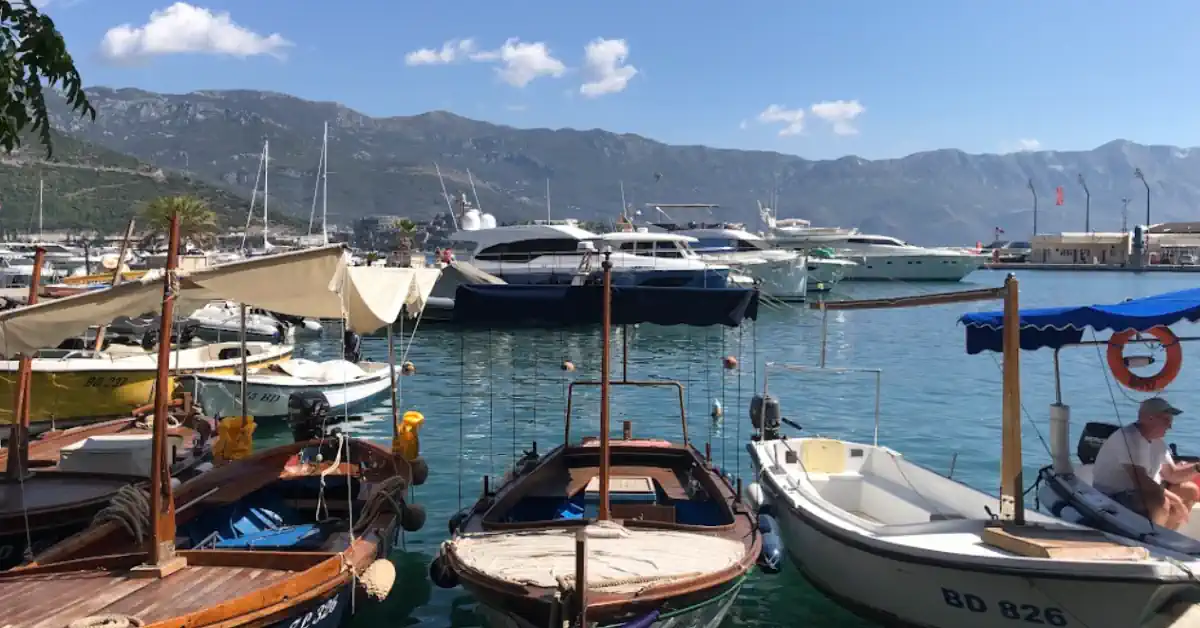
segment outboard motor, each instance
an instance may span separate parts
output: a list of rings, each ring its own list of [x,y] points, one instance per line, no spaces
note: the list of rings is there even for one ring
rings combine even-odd
[[[761,432],[761,440],[776,440],[780,438],[780,429],[782,420],[780,403],[778,399],[769,394],[763,395],[756,395],[751,399],[750,412],[750,417],[753,428]]]
[[[325,394],[319,391],[302,390],[292,393],[288,399],[288,423],[293,435],[294,442],[301,442],[321,438],[325,436],[323,428],[330,411],[330,406]]]
[[[350,330],[345,330],[343,338],[343,355],[345,360],[349,362],[356,363],[361,362],[361,346],[362,340],[360,335]]]
[[[1089,422],[1083,427],[1077,446],[1077,455],[1081,463],[1085,465],[1094,464],[1100,450],[1106,440],[1120,428],[1115,425],[1096,422]]]

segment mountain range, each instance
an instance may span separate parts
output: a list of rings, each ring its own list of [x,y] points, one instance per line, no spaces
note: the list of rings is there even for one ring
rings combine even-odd
[[[621,185],[627,202],[642,209],[642,218],[661,221],[647,203],[716,203],[721,209],[672,211],[672,220],[737,220],[758,228],[756,201],[775,197],[779,217],[805,217],[817,225],[855,226],[866,232],[890,234],[917,243],[959,244],[988,239],[996,226],[1014,237],[1029,235],[1033,223],[1030,179],[1039,196],[1039,231],[1082,231],[1085,225],[1085,194],[1078,177],[1082,174],[1091,193],[1091,229],[1116,230],[1122,225],[1123,198],[1128,198],[1129,226],[1145,220],[1146,190],[1133,172],[1140,167],[1150,188],[1153,223],[1189,219],[1200,205],[1200,151],[1168,146],[1146,146],[1119,139],[1086,151],[1047,151],[975,155],[947,148],[899,158],[870,160],[852,156],[817,161],[780,153],[669,145],[636,135],[573,129],[521,129],[469,119],[445,111],[386,118],[370,117],[334,102],[313,102],[278,93],[241,90],[162,94],[140,90],[94,87],[87,92],[98,113],[95,123],[72,117],[63,106],[54,108],[55,127],[68,135],[248,198],[254,186],[264,140],[270,140],[270,207],[291,213],[306,224],[313,205],[324,122],[329,122],[328,202],[330,222],[342,224],[366,215],[395,214],[422,220],[446,209],[438,168],[450,193],[470,192],[472,180],[481,206],[502,221],[541,218],[547,215],[546,186],[550,181],[551,213],[554,217],[613,220],[621,209]],[[1055,189],[1064,189],[1064,205],[1055,206]]]

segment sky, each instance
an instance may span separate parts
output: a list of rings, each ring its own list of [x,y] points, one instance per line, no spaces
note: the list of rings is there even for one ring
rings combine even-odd
[[[854,155],[874,160],[947,147],[985,154],[1026,150],[1087,150],[1116,138],[1151,144],[1200,145],[1200,83],[1192,73],[1200,60],[1200,1],[1160,0],[1142,5],[1122,0],[804,0],[547,2],[530,0],[417,2],[409,0],[190,0],[35,0],[58,24],[86,84],[177,93],[206,89],[260,89],[340,103],[373,116],[411,115],[441,108],[471,118],[519,127],[594,128],[642,135],[662,142],[777,151],[819,160]]]

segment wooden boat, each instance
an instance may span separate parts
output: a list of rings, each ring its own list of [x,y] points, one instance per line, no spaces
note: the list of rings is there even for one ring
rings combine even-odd
[[[608,380],[610,312],[619,312],[617,323],[734,324],[756,316],[758,292],[750,290],[628,287],[612,291],[610,262],[604,260],[604,286],[459,286],[453,310],[460,323],[506,324],[535,312],[563,323],[602,322],[601,382],[574,382],[568,388],[566,444],[539,457],[534,449],[493,492],[487,479],[478,502],[451,520],[452,539],[444,543],[430,569],[435,583],[445,587],[460,584],[481,602],[481,611],[493,627],[529,628],[570,622],[574,625],[698,626],[718,627],[762,549],[754,513],[742,502],[737,489],[688,439],[682,387],[678,382]],[[632,438],[632,425],[626,421],[623,439],[609,439],[609,386],[665,386],[679,392],[683,442]],[[600,437],[570,443],[571,395],[577,385],[600,385]]]
[[[999,497],[920,466],[878,443],[863,443],[826,438],[785,438],[781,433],[779,407],[773,398],[759,397],[751,409],[757,432],[749,451],[758,482],[748,487],[748,501],[777,521],[785,549],[805,577],[819,590],[849,610],[890,626],[933,628],[999,628],[1019,622],[1052,626],[1191,626],[1200,614],[1199,560],[1185,554],[1025,510],[1022,480],[1019,352],[1028,345],[1018,332],[1017,280],[1010,276],[1003,287],[944,294],[822,304],[826,311],[939,304],[1003,298],[1002,332],[995,334],[1003,354],[1002,458]]]
[[[395,544],[398,526],[420,527],[424,512],[403,500],[408,484],[423,481],[421,463],[336,432],[323,432],[328,407],[323,398],[298,396],[292,401],[299,442],[246,456],[232,455],[233,460],[179,487],[177,501],[163,465],[167,436],[165,422],[154,422],[151,493],[127,493],[131,505],[120,520],[98,525],[47,550],[34,563],[0,575],[0,603],[5,606],[5,622],[24,626],[96,625],[105,620],[145,626],[275,626],[325,628],[342,625],[362,601],[385,597],[395,579],[395,569],[382,557]],[[195,302],[188,291],[234,299],[245,304],[308,316],[328,316],[332,310],[349,311],[348,327],[365,330],[396,314],[404,299],[382,307],[356,295],[402,280],[398,290],[437,279],[347,272],[341,247],[327,247],[269,257],[181,276],[161,288],[163,320],[170,321],[175,300]],[[28,346],[81,325],[89,314],[61,301],[46,305],[51,317],[71,323],[41,328],[26,327],[7,341]],[[253,430],[249,417],[226,417],[220,430],[238,444]],[[133,307],[144,287],[113,288],[111,309]],[[304,295],[302,300],[254,286],[268,278]],[[160,344],[157,391],[167,390],[167,347]],[[175,269],[178,246],[178,219],[172,221],[168,269]],[[156,395],[156,415],[165,415],[166,395]],[[412,454],[399,434],[392,450]],[[99,301],[90,294],[73,297],[93,306]],[[4,332],[11,313],[0,315],[0,337]],[[366,287],[356,277],[375,282]]]

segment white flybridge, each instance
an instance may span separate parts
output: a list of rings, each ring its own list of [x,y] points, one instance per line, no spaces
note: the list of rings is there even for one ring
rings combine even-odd
[[[783,438],[780,405],[766,386],[750,407],[756,433],[748,447],[757,480],[747,488],[749,502],[760,510],[760,525],[779,530],[788,555],[812,584],[838,603],[859,614],[895,626],[930,628],[999,628],[1022,624],[1062,627],[1107,627],[1196,626],[1200,618],[1200,562],[1192,556],[1024,510],[1021,453],[1020,345],[1016,278],[1010,276],[1004,287],[906,298],[820,304],[825,310],[900,307],[1003,298],[1003,410],[1001,488],[998,498],[919,466],[878,442],[878,413],[875,442],[868,444],[824,438]],[[827,368],[823,358],[820,367],[785,367],[793,370],[866,371],[880,375],[877,370]]]
[[[712,227],[679,229],[672,233],[695,238],[690,247],[704,260],[726,265],[746,273],[760,281],[762,290],[774,297],[783,300],[802,300],[809,290],[829,290],[839,277],[835,278],[828,284],[812,280],[806,253],[771,248],[763,239],[742,229],[726,225]]]

